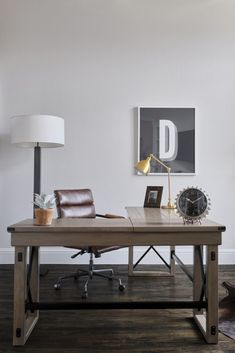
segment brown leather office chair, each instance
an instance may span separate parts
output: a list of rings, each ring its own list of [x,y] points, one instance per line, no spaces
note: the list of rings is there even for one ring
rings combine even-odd
[[[123,217],[111,215],[100,215],[96,214],[94,202],[91,190],[89,189],[72,189],[70,190],[55,190],[54,193],[55,194],[57,210],[59,218],[94,218],[98,216],[108,218],[123,218]],[[113,269],[94,269],[94,265],[93,256],[100,257],[104,253],[122,248],[119,246],[109,246],[95,247],[90,245],[87,247],[79,247],[79,252],[78,252],[70,257],[74,258],[79,255],[86,253],[90,253],[89,270],[79,269],[74,273],[67,275],[60,276],[54,286],[55,289],[60,289],[62,280],[69,278],[73,278],[77,279],[79,277],[86,276],[87,278],[84,285],[84,289],[82,294],[82,298],[88,298],[88,291],[87,289],[89,281],[93,276],[97,276],[108,279],[118,281],[120,291],[123,291],[125,288],[120,278],[114,277],[113,273]]]

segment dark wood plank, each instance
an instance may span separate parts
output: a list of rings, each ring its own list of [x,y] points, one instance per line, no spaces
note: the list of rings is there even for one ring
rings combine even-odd
[[[192,319],[192,310],[122,310],[111,311],[107,310],[99,311],[41,311],[39,321],[37,326],[24,347],[12,347],[12,340],[13,281],[13,265],[0,265],[0,272],[1,283],[0,288],[0,353],[26,352],[35,353],[62,353],[66,352],[73,353],[132,353],[199,353],[230,353],[235,352],[235,342],[222,334],[219,334],[219,345],[207,345]],[[176,277],[147,278],[135,277],[127,278],[127,266],[112,266],[123,279],[127,286],[125,293],[118,292],[117,285],[95,277],[89,288],[89,301],[144,300],[182,300],[192,300],[192,285],[185,275],[176,268]],[[80,296],[82,280],[75,282],[69,279],[60,291],[54,291],[53,286],[55,280],[61,273],[73,271],[77,266],[48,265],[49,274],[41,279],[40,300],[45,301],[81,301]],[[225,289],[220,284],[225,280],[235,283],[235,266],[221,266],[219,276],[219,293],[221,298],[226,295]],[[159,265],[158,269],[163,270]]]

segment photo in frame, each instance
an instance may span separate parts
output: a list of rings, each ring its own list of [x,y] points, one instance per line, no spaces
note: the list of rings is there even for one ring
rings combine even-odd
[[[145,197],[144,206],[146,208],[151,208],[149,207],[156,208],[160,208],[162,195],[163,187],[161,186],[147,186]]]
[[[195,144],[195,108],[178,108],[138,107],[138,161],[146,159],[150,154],[154,155],[171,169],[171,174],[191,175],[195,175],[196,171]],[[165,174],[167,170],[153,160],[151,163],[151,171],[149,175]]]

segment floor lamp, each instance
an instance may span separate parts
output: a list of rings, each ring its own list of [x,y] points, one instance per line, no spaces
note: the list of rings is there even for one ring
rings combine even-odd
[[[11,142],[18,147],[29,148],[34,148],[34,182],[33,193],[41,194],[41,148],[47,148],[60,147],[64,145],[64,118],[48,115],[22,115],[20,116],[11,117]],[[33,259],[35,256],[39,256],[38,251],[35,247],[30,247],[30,257],[28,269],[28,278],[30,277],[31,269],[33,265]],[[28,297],[31,298],[35,294],[28,290]],[[40,270],[40,276],[44,276],[48,273],[47,269],[43,274]],[[33,219],[35,216],[34,211],[35,205],[33,206]]]
[[[48,115],[22,115],[20,116],[16,116],[11,118],[11,142],[18,147],[29,148],[34,148],[34,182],[33,193],[41,194],[41,148],[47,148],[60,147],[64,145],[64,118]]]

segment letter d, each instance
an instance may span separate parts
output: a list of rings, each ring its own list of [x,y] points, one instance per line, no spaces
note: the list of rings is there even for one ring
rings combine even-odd
[[[159,123],[159,156],[161,160],[166,161],[171,161],[175,159],[177,155],[178,151],[178,133],[177,128],[173,122],[169,120],[160,120]]]

